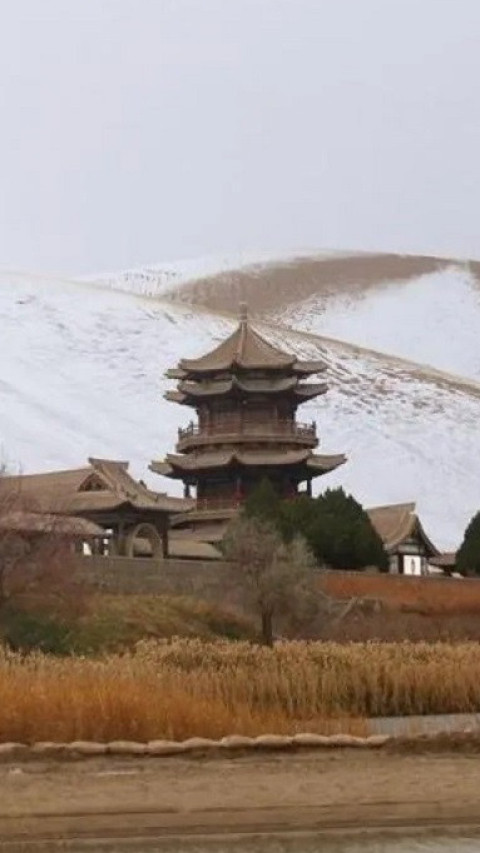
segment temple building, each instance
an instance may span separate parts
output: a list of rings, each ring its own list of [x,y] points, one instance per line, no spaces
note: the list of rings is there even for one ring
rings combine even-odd
[[[169,549],[168,531],[172,515],[188,510],[192,502],[151,491],[142,481],[135,480],[128,471],[128,463],[123,461],[90,458],[87,466],[74,469],[0,478],[0,509],[10,512],[4,523],[10,519],[15,530],[20,524],[30,526],[32,532],[37,532],[46,520],[55,518],[55,525],[51,526],[56,534],[64,529],[82,534],[85,542],[91,541],[93,553],[123,556],[149,556],[158,558],[192,556],[191,548],[182,549],[181,542]],[[193,556],[204,556],[196,552]]]
[[[417,514],[415,502],[374,507],[367,510],[368,514],[373,526],[382,540],[389,559],[389,573],[416,576],[428,575],[431,571],[431,567],[439,564],[435,562],[440,558],[440,553],[426,533]]]
[[[302,361],[267,342],[249,323],[246,307],[242,306],[239,326],[231,335],[211,352],[196,359],[182,359],[177,367],[169,370],[166,377],[178,380],[177,389],[166,392],[165,399],[194,409],[198,419],[179,431],[175,454],[170,454],[162,461],[153,461],[149,467],[154,472],[184,482],[184,498],[196,497],[194,509],[173,519],[172,541],[186,537],[212,543],[220,541],[230,520],[245,499],[262,478],[268,477],[282,498],[295,498],[302,483],[306,492],[311,495],[313,479],[334,470],[346,461],[344,455],[319,455],[313,452],[319,443],[315,423],[304,424],[296,421],[297,407],[327,392],[327,384],[307,380],[326,369],[321,361]]]

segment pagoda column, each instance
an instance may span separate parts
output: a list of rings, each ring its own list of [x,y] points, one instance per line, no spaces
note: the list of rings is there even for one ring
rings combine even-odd
[[[282,489],[283,487],[283,494],[284,498],[288,500],[296,497],[297,493],[297,489],[294,481],[289,477],[288,477],[283,480]]]
[[[310,477],[307,481],[306,488],[306,493],[309,498],[313,497],[312,496],[312,481]]]
[[[162,558],[167,559],[169,555],[168,540],[168,530],[165,526],[161,533],[161,540]]]
[[[237,475],[235,482],[235,488],[234,499],[237,505],[241,503],[243,496],[243,484],[241,475]]]

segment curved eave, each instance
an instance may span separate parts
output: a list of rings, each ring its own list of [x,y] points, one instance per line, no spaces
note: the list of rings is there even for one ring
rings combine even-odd
[[[71,510],[88,515],[100,516],[107,513],[130,511],[144,513],[174,514],[187,512],[193,507],[193,501],[187,499],[160,495],[155,499],[150,500],[139,498],[133,498],[129,499],[112,495],[110,500],[95,503],[94,499],[90,502],[83,500],[84,493],[79,493],[78,497],[82,498],[82,502],[73,500],[71,504]],[[90,494],[95,498],[96,492],[91,492]]]
[[[325,362],[319,360],[315,361],[313,360],[311,361],[298,361],[293,365],[293,369],[297,374],[306,375],[312,375],[323,372],[328,368]]]
[[[232,360],[208,369],[204,367],[200,369],[191,367],[184,361],[180,362],[180,366],[168,369],[164,374],[166,378],[178,380],[197,381],[219,374],[227,372],[234,372],[236,368],[249,371],[258,369],[263,371],[267,370],[275,373],[289,369],[298,377],[306,377],[324,372],[327,368],[326,362],[318,361],[296,361],[293,357],[283,364],[271,365],[266,366],[264,363],[252,364],[253,363],[243,364],[241,360]]]
[[[325,383],[319,383],[313,384],[299,384],[295,389],[295,396],[302,400],[312,399],[316,397],[324,395],[328,390],[328,385]]]
[[[424,545],[427,557],[435,557],[439,555],[439,551],[427,535],[417,515],[412,515],[408,522],[404,526],[403,530],[399,531],[397,535],[389,541],[385,542],[385,547],[388,552],[395,552],[402,544],[406,540],[417,537]]]
[[[177,390],[165,391],[164,398],[170,402],[186,405],[195,406],[200,399],[204,400],[211,398],[225,397],[233,393],[279,395],[291,394],[300,401],[308,400],[325,394],[328,390],[328,385],[324,383],[300,384],[295,376],[291,378],[268,382],[268,380],[249,381],[243,381],[235,379],[225,382],[212,383],[207,387],[189,382],[180,382]]]
[[[320,474],[327,473],[336,469],[347,461],[347,457],[343,454],[338,454],[334,455],[312,455],[306,460],[307,466]]]
[[[148,467],[151,472],[164,476],[174,476],[174,469],[170,463],[165,460],[163,461],[152,461]]]
[[[234,387],[234,381],[230,379],[213,383],[204,384],[187,381],[180,382],[178,386],[178,392],[186,397],[197,398],[202,398],[216,396],[222,396],[231,392]]]
[[[185,371],[180,368],[170,368],[165,371],[164,377],[171,379],[186,379],[188,375]]]
[[[330,472],[346,461],[344,454],[326,456],[314,455],[308,450],[294,450],[283,452],[233,451],[199,454],[196,458],[192,455],[179,455],[169,454],[162,462],[151,462],[150,470],[167,477],[178,478],[203,472],[224,469],[236,465],[251,468],[292,467],[305,465],[319,474]]]
[[[153,506],[152,509],[156,509],[171,514],[185,513],[190,511],[194,507],[195,503],[193,500],[187,498],[171,497],[166,497],[157,502],[157,507]]]
[[[188,531],[189,535],[198,539],[213,542],[222,540],[225,532],[225,525],[217,524],[217,531],[210,531],[203,526],[210,522],[215,523],[227,522],[234,518],[238,512],[238,508],[223,507],[221,508],[198,509],[194,508],[191,512],[176,516],[172,519],[171,528],[177,532],[182,530],[183,525],[190,525],[197,521],[202,521],[202,527],[196,531]]]
[[[264,371],[267,370],[272,372],[281,371],[288,369],[293,369],[294,364],[293,360],[283,363],[273,365],[260,362],[245,362],[235,359],[235,360],[223,363],[210,368],[201,368],[195,369],[191,367],[182,366],[182,369],[194,378],[211,375],[215,373],[228,371],[233,372],[239,369],[247,371],[260,370]]]
[[[416,517],[416,531],[421,539],[423,540],[427,554],[430,557],[438,556],[440,553],[439,549],[433,543],[426,533],[418,517]]]
[[[231,379],[216,382],[202,383],[198,383],[190,381],[181,381],[178,386],[178,392],[185,397],[200,398],[224,396],[236,390],[249,394],[262,393],[270,394],[281,393],[285,393],[296,389],[298,382],[297,377],[286,377],[279,379],[273,379],[243,380],[236,377],[229,378]]]
[[[186,395],[177,390],[169,390],[164,393],[164,399],[171,402],[182,404],[189,405],[189,402]]]
[[[211,375],[217,372],[234,371],[235,369],[248,370],[256,370],[283,371],[287,369],[293,369],[296,363],[296,357],[286,355],[282,358],[278,357],[271,359],[267,357],[261,357],[253,359],[248,358],[244,358],[240,355],[235,355],[221,360],[210,362],[208,358],[196,360],[188,360],[182,359],[179,363],[178,369],[187,374],[195,376]]]

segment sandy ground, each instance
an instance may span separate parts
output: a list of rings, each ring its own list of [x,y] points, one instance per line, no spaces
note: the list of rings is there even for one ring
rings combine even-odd
[[[267,263],[207,276],[174,288],[169,297],[205,307],[215,312],[237,312],[239,301],[246,301],[252,314],[262,317],[313,295],[325,300],[343,293],[361,294],[387,281],[404,281],[448,266],[449,260],[426,256],[406,256],[382,253],[342,253],[335,255],[312,255]]]
[[[480,826],[479,754],[445,754],[407,755],[355,750],[334,750],[290,755],[273,754],[227,758],[101,758],[66,762],[50,760],[0,765],[0,842],[13,839],[92,838],[161,838],[166,836],[332,829],[337,828]]]

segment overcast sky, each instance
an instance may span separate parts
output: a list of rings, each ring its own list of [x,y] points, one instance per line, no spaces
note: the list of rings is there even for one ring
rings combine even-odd
[[[0,36],[0,266],[8,268],[59,271],[70,273],[109,270],[200,255],[263,249],[354,248],[480,256],[480,0],[3,0]]]

